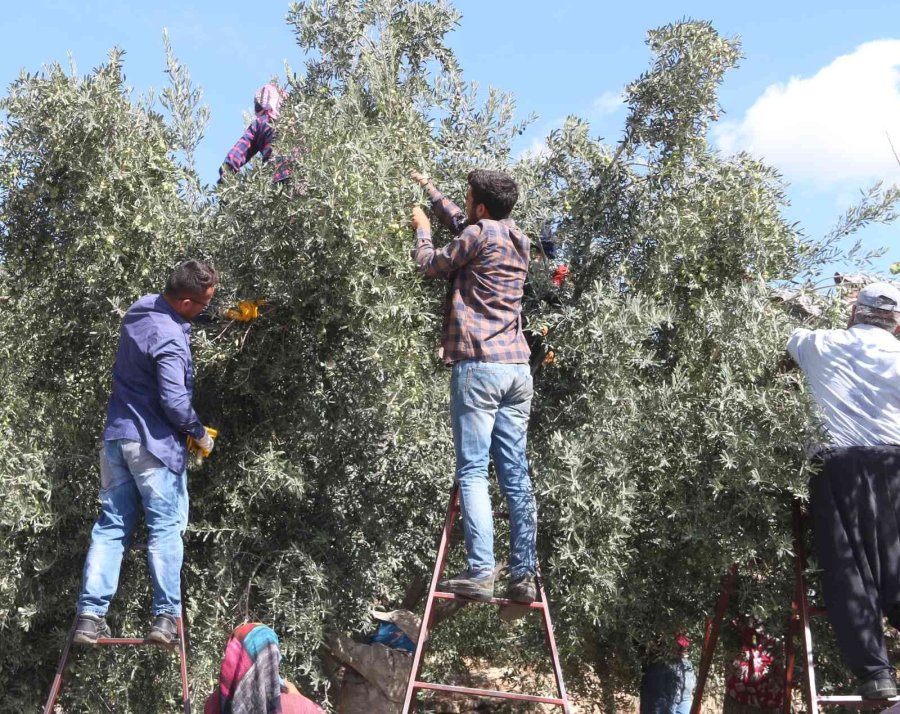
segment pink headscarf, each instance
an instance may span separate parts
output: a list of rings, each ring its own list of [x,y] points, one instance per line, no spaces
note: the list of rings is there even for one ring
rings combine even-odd
[[[255,95],[255,101],[270,118],[274,120],[278,118],[280,105],[282,101],[286,96],[286,92],[274,84],[270,83],[260,88]]]

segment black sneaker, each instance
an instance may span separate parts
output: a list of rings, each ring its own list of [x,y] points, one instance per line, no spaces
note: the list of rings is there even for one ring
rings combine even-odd
[[[438,591],[450,593],[476,600],[488,600],[494,597],[494,579],[493,572],[481,578],[473,578],[467,569],[457,576],[440,581],[438,585]]]
[[[869,680],[859,684],[858,693],[863,699],[885,699],[897,696],[897,688],[892,678],[888,675],[883,675]]]
[[[537,598],[537,591],[535,574],[530,572],[510,581],[507,587],[507,598],[512,601],[522,603],[533,603]]]
[[[111,637],[111,632],[106,622],[105,617],[91,613],[86,612],[78,614],[73,642],[77,644],[96,644],[98,639]]]
[[[156,616],[145,638],[147,641],[163,645],[171,645],[177,640],[178,632],[176,617],[170,614],[161,614]]]

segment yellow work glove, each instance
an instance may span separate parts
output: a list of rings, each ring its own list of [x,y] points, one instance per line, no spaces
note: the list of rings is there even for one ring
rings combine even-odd
[[[247,322],[259,318],[259,308],[266,303],[266,299],[259,299],[257,300],[244,300],[239,302],[236,308],[227,309],[224,313],[227,318],[241,322]]]
[[[187,447],[189,452],[198,456],[199,459],[208,457],[214,447],[214,440],[218,435],[218,431],[214,428],[204,426],[206,432],[203,438],[198,440],[189,435],[187,438]]]

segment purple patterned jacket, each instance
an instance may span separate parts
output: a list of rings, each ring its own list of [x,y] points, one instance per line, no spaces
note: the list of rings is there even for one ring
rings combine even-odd
[[[268,115],[264,112],[259,112],[241,137],[229,152],[220,170],[220,179],[226,166],[234,172],[238,171],[258,153],[260,154],[264,163],[270,159],[275,138],[275,130],[271,123]],[[272,181],[279,182],[285,180],[290,176],[291,172],[287,161],[276,157],[276,171]]]

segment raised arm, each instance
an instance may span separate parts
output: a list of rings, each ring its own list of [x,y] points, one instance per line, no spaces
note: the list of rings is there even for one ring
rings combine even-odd
[[[465,211],[461,209],[451,200],[439,191],[430,180],[418,171],[411,171],[410,176],[425,189],[428,194],[432,209],[439,221],[454,235],[458,235],[469,225]]]
[[[249,162],[256,153],[261,153],[263,160],[268,160],[272,150],[272,143],[274,136],[274,131],[268,123],[261,124],[258,119],[254,119],[229,152],[220,169],[220,178],[226,167],[233,172],[239,171],[245,164]]]
[[[415,207],[413,211],[412,225],[416,232],[416,242],[412,253],[413,259],[421,273],[428,277],[437,277],[448,278],[477,255],[483,244],[481,229],[478,225],[469,226],[440,250],[435,250],[432,242],[430,221],[421,208]]]

